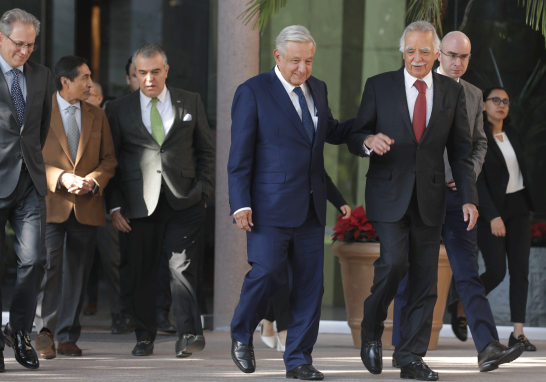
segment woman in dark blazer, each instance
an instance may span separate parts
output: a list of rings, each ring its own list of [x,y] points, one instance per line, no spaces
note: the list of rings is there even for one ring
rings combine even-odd
[[[286,336],[290,317],[289,300],[290,291],[288,283],[273,296],[269,299],[269,308],[266,317],[262,320],[261,327],[261,337],[263,342],[268,346],[272,348],[276,348],[279,352],[284,352]],[[344,219],[350,218],[352,210],[347,203],[327,173],[325,173],[326,177],[327,195],[327,200],[331,203],[344,215]],[[276,339],[273,325],[273,321],[276,321],[277,333]]]
[[[486,270],[480,277],[488,294],[502,282],[506,273],[506,258],[510,277],[510,300],[511,320],[514,326],[514,332],[510,335],[509,347],[518,342],[524,343],[526,351],[536,351],[536,347],[526,338],[523,332],[526,311],[531,235],[530,213],[533,209],[524,155],[523,144],[517,128],[510,124],[508,115],[510,102],[507,92],[502,88],[492,88],[483,92],[484,108],[484,129],[488,137],[488,149],[482,171],[478,179],[477,185],[479,197],[478,244],[484,259]]]

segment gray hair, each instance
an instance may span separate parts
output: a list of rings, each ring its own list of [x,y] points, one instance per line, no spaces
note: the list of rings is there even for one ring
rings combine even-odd
[[[9,37],[11,33],[13,28],[13,24],[18,21],[26,25],[31,24],[35,27],[36,36],[38,36],[40,31],[40,22],[36,17],[29,13],[19,8],[14,8],[16,9],[9,10],[4,13],[0,19],[0,31],[4,36]]]
[[[161,54],[163,60],[163,64],[165,68],[168,64],[166,52],[162,46],[156,43],[146,44],[141,46],[133,53],[132,58],[132,65],[136,70],[136,62],[137,56],[141,54],[145,58],[150,58],[154,57],[157,53]]]
[[[301,25],[293,25],[285,28],[280,32],[275,41],[276,45],[276,48],[280,53],[283,58],[284,56],[286,46],[289,41],[302,42],[312,42],[316,50],[316,43],[307,28]]]
[[[433,45],[434,53],[440,52],[440,46],[441,42],[433,25],[426,21],[417,21],[408,25],[405,29],[400,40],[400,47],[399,49],[402,54],[405,50],[405,39],[406,33],[410,31],[431,32],[433,33]]]
[[[103,95],[103,92],[102,87],[99,82],[98,82],[94,80],[93,81],[92,80],[93,84],[93,85],[95,89],[98,94]]]

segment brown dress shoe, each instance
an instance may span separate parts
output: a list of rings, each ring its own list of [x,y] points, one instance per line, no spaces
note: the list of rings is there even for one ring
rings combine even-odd
[[[70,356],[81,356],[82,354],[82,350],[73,342],[68,342],[60,344],[59,342],[57,350],[58,354]]]
[[[43,359],[52,359],[56,357],[56,351],[55,344],[53,336],[50,332],[46,331],[41,331],[37,336],[35,340],[35,350],[39,351]]]

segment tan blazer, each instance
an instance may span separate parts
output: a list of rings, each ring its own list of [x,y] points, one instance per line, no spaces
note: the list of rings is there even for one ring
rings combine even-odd
[[[47,223],[62,223],[68,219],[73,209],[79,223],[96,226],[105,225],[104,200],[102,194],[109,181],[113,176],[117,163],[110,128],[104,111],[100,108],[81,101],[81,129],[80,140],[75,165],[72,159],[64,126],[55,93],[52,100],[52,113],[50,127],[47,139],[42,152],[44,159],[46,172],[48,193],[46,197],[47,213]],[[96,195],[91,192],[83,195],[76,195],[68,192],[65,187],[57,188],[59,179],[63,172],[71,173],[83,177],[89,176],[95,180],[99,187]]]

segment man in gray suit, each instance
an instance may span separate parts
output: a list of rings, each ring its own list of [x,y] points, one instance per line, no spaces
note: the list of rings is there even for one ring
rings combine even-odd
[[[522,348],[518,346],[507,349],[500,345],[498,334],[489,303],[485,295],[485,291],[479,276],[477,257],[477,228],[468,231],[461,209],[461,202],[445,150],[444,155],[446,191],[446,216],[442,231],[442,236],[453,273],[453,285],[460,294],[461,304],[458,300],[451,306],[456,320],[452,320],[452,326],[458,338],[464,341],[467,335],[466,320],[471,329],[478,356],[480,371],[487,371],[495,369],[501,364],[514,360],[521,354]],[[471,52],[471,42],[463,32],[455,31],[447,34],[442,40],[439,58],[440,65],[437,72],[453,79],[461,84],[465,90],[466,105],[472,137],[472,158],[475,180],[480,174],[487,149],[487,139],[483,126],[483,99],[481,90],[460,78],[466,72]],[[392,344],[396,347],[400,344],[400,329],[406,317],[405,308],[409,283],[406,275],[398,290],[395,302],[393,340]],[[461,305],[459,312],[463,311],[462,306],[467,312],[467,317],[458,318],[457,305]],[[396,351],[393,356],[393,366],[399,367]]]
[[[4,371],[4,361],[3,354],[4,344],[14,348],[15,358],[24,367],[34,369],[39,368],[39,362],[35,351],[31,345],[28,333],[32,331],[35,307],[44,271],[46,210],[45,197],[47,193],[45,168],[42,153],[48,132],[51,114],[51,73],[46,67],[27,60],[37,48],[35,40],[40,30],[40,22],[32,15],[20,9],[13,9],[4,13],[0,19],[0,113],[0,176],[2,183],[0,190],[0,275],[2,272],[5,234],[4,227],[8,219],[15,233],[14,247],[18,257],[17,279],[12,298],[9,322],[5,325],[4,335],[0,334],[0,372]]]
[[[205,113],[199,94],[168,87],[165,84],[169,69],[165,50],[157,44],[148,44],[136,49],[132,61],[141,89],[110,102],[107,113],[111,128],[119,166],[107,197],[113,225],[126,234],[126,247],[131,283],[129,295],[136,323],[137,344],[131,353],[136,356],[152,355],[157,330],[156,315],[156,299],[158,272],[162,250],[168,253],[174,313],[179,335],[175,348],[176,356],[183,358],[203,349],[205,344],[195,292],[195,257],[205,215],[205,198],[212,192],[215,154]]]

